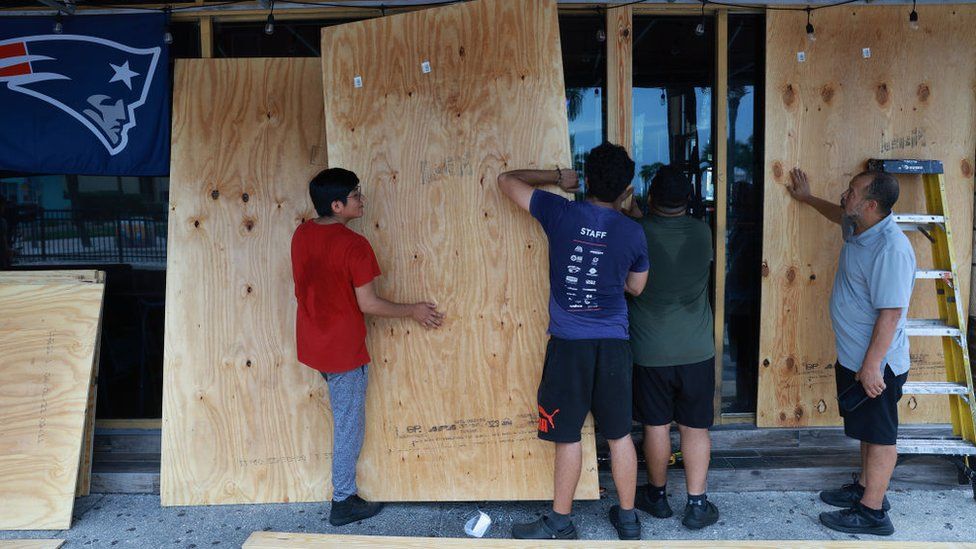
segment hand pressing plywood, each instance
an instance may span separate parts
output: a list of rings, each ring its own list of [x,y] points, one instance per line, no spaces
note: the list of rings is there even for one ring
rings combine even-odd
[[[0,274],[0,310],[5,311],[0,321],[0,529],[66,529],[70,527],[72,509],[79,478],[79,463],[90,466],[82,451],[90,453],[90,436],[86,436],[87,416],[94,411],[89,402],[104,290],[104,274],[93,272],[79,278],[54,272]]]
[[[764,426],[838,425],[833,363],[836,359],[828,303],[842,241],[839,228],[820,217],[812,208],[793,202],[785,189],[791,167],[798,166],[810,173],[813,193],[837,203],[850,178],[863,169],[868,158],[933,158],[945,162],[949,212],[955,239],[961,298],[968,301],[972,244],[968,238],[973,219],[973,156],[976,144],[976,50],[976,6],[926,6],[919,31],[910,30],[902,7],[845,7],[816,12],[817,42],[806,40],[804,13],[772,12],[767,15],[766,165],[762,313],[757,424]],[[945,380],[941,343],[936,338],[912,338],[912,380]],[[902,422],[949,422],[946,396],[905,396],[900,405]],[[919,177],[899,176],[902,194],[894,209],[898,213],[919,213],[925,211],[924,194]],[[909,316],[938,318],[933,281],[917,281]],[[919,234],[910,235],[920,269],[933,269],[929,242]]]
[[[326,500],[330,484],[331,422],[324,380],[315,372],[297,362],[294,329],[296,305],[291,274],[290,241],[294,229],[313,214],[307,190],[308,180],[325,166],[320,65],[318,59],[177,60],[174,86],[162,439],[161,496],[163,505],[183,505],[317,501]]]
[[[556,2],[484,0],[325,28],[321,39],[329,165],[354,170],[360,177],[367,202],[365,217],[353,226],[370,239],[385,274],[378,281],[382,295],[403,303],[433,299],[448,316],[442,329],[428,332],[409,320],[368,319],[368,344],[373,360],[367,406],[367,434],[358,476],[364,497],[379,500],[488,500],[545,499],[552,497],[553,445],[537,440],[536,388],[542,371],[548,317],[547,240],[535,221],[499,194],[495,181],[502,170],[525,167],[551,168],[570,165]],[[598,490],[592,423],[587,423],[583,437],[584,463],[578,497],[597,498]]]

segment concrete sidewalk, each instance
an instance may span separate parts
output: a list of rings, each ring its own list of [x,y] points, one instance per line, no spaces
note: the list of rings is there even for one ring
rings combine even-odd
[[[73,527],[70,531],[0,532],[0,539],[35,538],[66,538],[66,547],[137,547],[142,548],[173,547],[194,548],[217,547],[239,547],[253,530],[407,536],[464,537],[463,520],[479,508],[489,514],[494,521],[486,537],[507,538],[513,523],[531,519],[546,508],[544,503],[516,503],[390,504],[378,517],[337,529],[328,524],[328,503],[282,504],[160,508],[158,495],[108,495],[91,495],[76,501]],[[675,492],[669,497],[677,516],[662,521],[639,512],[645,539],[815,539],[851,540],[860,538],[824,529],[818,522],[818,513],[833,509],[820,502],[815,492],[779,492],[715,493],[709,495],[723,513],[718,525],[694,533],[683,528],[679,522],[685,494]],[[967,486],[956,490],[899,490],[889,493],[896,534],[888,539],[863,535],[863,540],[976,541],[976,502]],[[605,516],[613,501],[606,499],[576,504],[575,521],[583,539],[617,539]]]

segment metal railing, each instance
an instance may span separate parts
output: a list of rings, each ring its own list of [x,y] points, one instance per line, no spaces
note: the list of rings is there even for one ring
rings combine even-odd
[[[167,216],[164,206],[139,213],[119,211],[74,209],[70,210],[48,210],[37,208],[30,211],[20,211],[11,229],[13,234],[14,264],[31,264],[57,262],[69,262],[136,264],[166,264],[166,250]]]

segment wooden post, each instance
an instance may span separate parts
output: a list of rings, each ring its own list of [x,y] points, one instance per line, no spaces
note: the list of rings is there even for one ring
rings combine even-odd
[[[715,112],[716,128],[715,132],[713,174],[715,209],[715,295],[714,306],[715,378],[715,424],[722,424],[722,413],[721,415],[725,319],[726,221],[727,199],[728,136],[727,126],[728,116],[727,104],[728,88],[728,10],[721,9],[716,12],[715,51]]]
[[[633,156],[632,93],[632,50],[633,41],[632,30],[632,7],[623,7],[608,11],[606,16],[607,60],[607,140],[622,146]]]
[[[200,29],[200,35],[201,57],[206,58],[213,58],[213,21],[212,17],[201,17],[199,21]]]

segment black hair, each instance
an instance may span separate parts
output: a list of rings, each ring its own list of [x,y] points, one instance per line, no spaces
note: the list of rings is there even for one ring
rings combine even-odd
[[[681,170],[671,165],[666,165],[659,168],[652,180],[649,192],[650,198],[654,204],[667,208],[676,208],[688,205],[693,190],[691,182]]]
[[[858,174],[855,179],[863,177],[870,177],[870,181],[866,188],[865,198],[874,200],[878,203],[879,209],[883,216],[888,216],[891,212],[893,207],[899,198],[900,190],[897,179],[891,174],[885,172],[873,171],[865,171]]]
[[[339,201],[345,206],[349,194],[358,186],[359,180],[355,173],[341,168],[329,168],[322,171],[312,178],[309,184],[309,193],[318,216],[333,217],[332,202]]]
[[[635,164],[623,147],[608,142],[604,142],[590,151],[587,155],[584,170],[586,189],[586,195],[594,197],[603,202],[612,202],[620,196],[631,182],[634,176]]]

